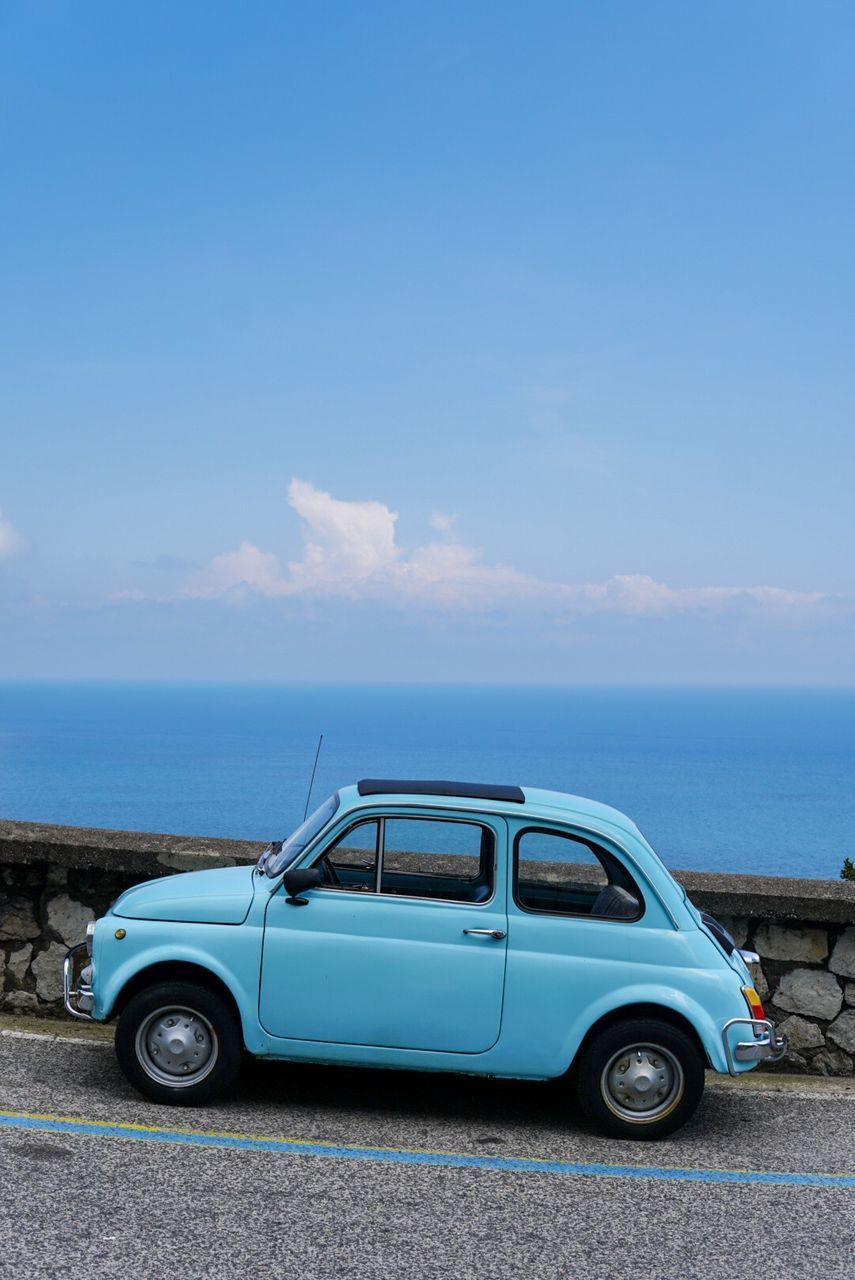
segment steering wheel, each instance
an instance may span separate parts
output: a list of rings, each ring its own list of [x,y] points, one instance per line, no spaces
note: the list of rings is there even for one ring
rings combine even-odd
[[[322,872],[324,884],[331,887],[342,888],[342,883],[328,855],[324,855],[319,859],[317,864],[320,868]]]

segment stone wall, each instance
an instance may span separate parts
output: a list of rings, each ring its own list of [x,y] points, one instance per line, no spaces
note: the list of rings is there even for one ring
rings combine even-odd
[[[829,1075],[852,1075],[855,1067],[855,927],[829,927],[823,923],[781,924],[760,918],[725,918],[721,921],[729,928],[738,944],[759,953],[761,963],[751,966],[755,986],[768,1014],[789,1039],[789,1050],[778,1069]]]
[[[121,892],[139,882],[178,872],[256,861],[264,845],[260,843],[0,821],[0,1008],[16,1012],[62,1013],[62,963],[67,948],[83,940],[87,923],[103,913]]]
[[[829,1075],[855,1075],[855,884],[841,881],[687,873],[677,873],[695,905],[717,917],[731,932],[738,946],[757,952],[761,961],[752,967],[755,986],[771,1019],[789,1036],[789,1052],[775,1070]]]
[[[122,890],[143,880],[180,871],[256,861],[263,846],[259,843],[56,826],[0,821],[0,1008],[17,1012],[61,1013],[61,967],[66,948],[83,939],[87,922],[102,913]],[[834,1075],[855,1075],[855,883],[687,872],[677,874],[695,904],[719,918],[732,932],[738,945],[757,951],[761,961],[754,969],[755,984],[771,1016],[789,1034],[791,1048],[780,1069]]]

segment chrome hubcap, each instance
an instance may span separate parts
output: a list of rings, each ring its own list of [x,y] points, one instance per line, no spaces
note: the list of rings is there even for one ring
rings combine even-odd
[[[634,1122],[648,1122],[670,1112],[684,1094],[684,1075],[680,1063],[672,1054],[656,1045],[640,1044],[630,1046],[615,1054],[606,1065],[601,1078],[601,1092],[606,1103],[614,1114]]]
[[[198,1012],[184,1007],[171,1007],[155,1011],[141,1024],[136,1037],[136,1051],[138,1060],[145,1071],[153,1080],[171,1087],[185,1087],[197,1083],[208,1075],[215,1064],[218,1054],[217,1036],[211,1024]]]

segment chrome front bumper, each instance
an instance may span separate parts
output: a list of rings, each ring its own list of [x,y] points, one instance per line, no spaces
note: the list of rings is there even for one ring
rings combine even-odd
[[[77,1019],[86,1020],[93,1020],[91,1011],[94,1005],[94,997],[91,985],[91,962],[86,942],[73,947],[68,951],[64,960],[63,971],[64,1006],[69,1015]]]
[[[787,1037],[777,1033],[774,1024],[768,1019],[735,1018],[728,1021],[722,1029],[722,1038],[728,1071],[731,1076],[737,1076],[735,1062],[778,1062],[787,1050]],[[728,1036],[729,1029],[737,1024],[751,1027],[754,1031],[754,1037],[750,1040],[738,1042],[735,1046],[731,1046]]]

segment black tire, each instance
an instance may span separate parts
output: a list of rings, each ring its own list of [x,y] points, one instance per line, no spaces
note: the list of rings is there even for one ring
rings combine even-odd
[[[636,1140],[658,1140],[680,1128],[695,1112],[703,1093],[705,1060],[698,1046],[687,1033],[667,1022],[652,1018],[637,1018],[613,1024],[597,1034],[582,1050],[575,1065],[576,1090],[580,1107],[596,1127],[610,1136]]]
[[[238,1073],[241,1062],[243,1044],[239,1021],[226,1001],[214,992],[191,982],[174,981],[154,984],[132,997],[120,1016],[115,1039],[116,1053],[120,1067],[131,1084],[149,1099],[159,1103],[190,1106],[208,1103],[226,1089]]]

